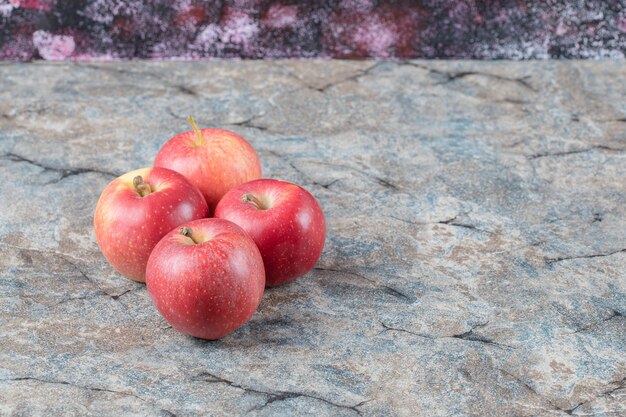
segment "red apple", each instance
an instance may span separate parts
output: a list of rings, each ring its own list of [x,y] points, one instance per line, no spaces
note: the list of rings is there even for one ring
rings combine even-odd
[[[189,121],[194,129],[175,136],[163,145],[156,157],[154,166],[172,169],[184,175],[202,192],[212,212],[223,195],[235,186],[261,177],[261,167],[258,156],[252,147],[245,139],[233,132],[220,129],[199,129],[190,116]]]
[[[94,217],[94,225],[96,240],[102,252],[110,264],[122,274],[135,281],[145,282],[145,270],[150,253],[163,236],[180,224],[208,216],[208,207],[201,193],[182,175],[166,168],[143,168],[125,174],[112,181],[102,193],[96,207]]]
[[[218,204],[215,213],[215,217],[229,220],[241,226],[252,238],[258,246],[264,261],[267,286],[275,286],[291,281],[312,269],[320,256],[325,242],[325,218],[319,203],[308,191],[296,185],[286,182],[270,179],[260,179],[243,184],[229,191]]]
[[[157,245],[149,258],[146,275],[147,290],[157,309],[174,328],[183,333],[203,339],[218,339],[241,327],[255,312],[261,301],[265,284],[265,275],[262,258],[253,240],[238,226],[228,221],[219,219],[202,219],[187,223],[167,234]]]

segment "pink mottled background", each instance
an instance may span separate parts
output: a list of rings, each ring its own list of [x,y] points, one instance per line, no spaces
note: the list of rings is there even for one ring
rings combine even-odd
[[[297,58],[327,57],[344,58],[454,58],[496,59],[567,58],[624,58],[626,54],[626,0],[550,1],[499,0],[431,1],[376,0],[306,1],[244,0],[221,1],[165,0],[144,1],[134,0],[0,0],[0,60],[28,61],[36,59],[55,60],[116,60],[120,59]]]

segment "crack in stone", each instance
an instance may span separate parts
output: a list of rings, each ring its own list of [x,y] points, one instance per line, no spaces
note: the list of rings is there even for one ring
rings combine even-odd
[[[296,398],[300,397],[300,395],[292,393],[283,393],[285,394],[281,394],[273,396],[268,396],[268,397],[265,401],[265,402],[252,408],[252,409],[248,410],[248,413],[252,411],[256,411],[260,410],[264,408],[270,404],[276,402],[284,401],[292,398]]]
[[[414,302],[414,298],[392,287],[372,279],[365,276],[351,271],[347,271],[338,269],[329,268],[315,267],[314,270],[325,271],[340,273],[346,274],[358,277],[379,287],[384,289],[384,292],[388,294],[397,298],[403,299],[410,302]]]
[[[530,102],[525,100],[510,98],[503,98],[505,99],[494,101],[496,102],[503,103],[507,103],[520,106],[520,105],[529,104],[530,104]]]
[[[455,222],[458,215],[452,218],[445,220],[430,222],[415,222],[401,218],[391,215],[384,215],[384,217],[388,217],[411,225],[418,226],[424,226],[438,224],[444,224],[468,229],[483,233],[492,234],[494,233],[488,230],[482,229],[470,224],[461,223]]]
[[[326,92],[328,89],[343,83],[351,81],[357,81],[358,79],[368,75],[375,69],[380,66],[385,62],[380,61],[364,69],[359,70],[354,74],[340,81],[328,84],[321,88],[321,92]]]
[[[579,403],[574,407],[568,410],[563,410],[568,414],[572,415],[578,408],[584,405],[595,401],[603,397],[608,396],[621,389],[626,388],[626,376],[620,380],[613,381],[608,383],[607,386],[612,385],[617,385],[617,386],[607,391],[602,392],[590,399]]]
[[[415,222],[398,217],[391,215],[384,215],[384,217],[388,217],[407,224],[416,226],[420,226],[432,224],[433,223],[423,222]]]
[[[373,178],[380,184],[387,188],[390,188],[394,190],[398,190],[400,188],[399,187],[388,180],[385,179],[381,177],[375,176],[371,176],[371,174],[368,174]]]
[[[49,306],[46,306],[49,308],[56,307],[60,305],[65,304],[71,301],[80,300],[90,299],[94,298],[98,296],[108,296],[110,295],[105,292],[100,290],[96,290],[92,295],[88,295],[75,297],[68,297],[60,301],[59,302]]]
[[[389,330],[407,333],[415,336],[432,340],[437,340],[451,338],[459,339],[466,341],[482,343],[508,349],[515,349],[515,347],[508,345],[496,342],[494,340],[478,334],[473,331],[477,329],[486,326],[489,322],[478,324],[471,327],[468,331],[459,334],[442,336],[435,336],[421,333],[417,333],[403,328],[394,327],[387,324],[380,320],[379,322],[385,330]]]
[[[475,71],[466,71],[462,72],[454,73],[449,73],[449,79],[440,84],[446,84],[465,77],[468,76],[475,75],[482,76],[499,80],[513,82],[518,84],[533,92],[539,91],[535,88],[526,80],[532,77],[531,76],[517,77],[519,78],[508,77],[495,74]]]
[[[193,88],[180,84],[172,84],[171,86],[181,93],[195,97],[199,96],[199,95]]]
[[[102,290],[78,265],[72,261],[68,260],[65,256],[58,254],[55,252],[50,252],[48,253],[54,254],[59,258],[65,261],[66,263],[74,268],[74,270],[78,272],[84,280],[88,281],[91,285],[95,286],[99,291],[103,291],[104,292],[110,297],[115,300],[117,300],[118,299],[112,297],[114,296],[107,292]]]
[[[12,114],[4,113],[0,114],[0,118],[1,117],[8,120],[12,120],[23,114],[33,114],[40,115],[44,113],[48,110],[52,108],[48,106],[43,106],[41,107],[37,107],[27,108],[16,112]]]
[[[142,71],[140,72],[127,70],[125,69],[107,66],[108,65],[101,66],[90,64],[73,64],[80,68],[86,68],[99,71],[117,74],[151,78],[162,82],[167,87],[172,88],[186,95],[194,97],[200,96],[200,94],[192,88],[181,84],[172,83],[164,76],[147,71]]]
[[[587,259],[601,257],[606,257],[611,256],[615,254],[626,252],[626,248],[602,254],[595,254],[575,256],[568,256],[552,258],[546,257],[544,258],[544,262],[548,265],[552,265],[552,264],[568,260],[577,259]]]
[[[287,160],[289,166],[295,171],[308,180],[312,181],[312,179],[306,174],[297,167],[291,160]]]
[[[473,329],[463,333],[446,337],[461,339],[462,340],[477,342],[483,343],[505,348],[512,349],[516,349],[512,346],[496,342],[488,337],[475,333]]]
[[[43,169],[43,172],[49,171],[59,174],[59,178],[46,183],[46,185],[56,183],[66,178],[87,173],[95,173],[117,178],[120,174],[93,168],[62,168],[46,165],[14,153],[7,153],[0,156],[4,159],[14,162],[24,162]]]
[[[237,383],[208,372],[202,372],[191,379],[195,381],[211,383],[223,383],[235,388],[241,389],[247,392],[255,394],[266,395],[273,395],[270,393],[243,386]]]
[[[329,190],[331,186],[339,181],[339,179],[335,179],[328,183],[324,184],[317,181],[305,173],[295,165],[291,159],[279,153],[269,149],[263,149],[268,153],[275,156],[280,159],[284,161],[295,171],[312,184],[316,185]]]
[[[303,172],[303,171],[296,167],[296,166],[292,161],[288,160],[286,160],[291,168],[298,173],[312,184],[315,185],[319,186],[326,189],[330,189],[330,185],[331,186],[336,183],[340,179],[336,179],[326,184],[321,183],[315,180]]]
[[[92,285],[96,290],[105,294],[114,300],[118,300],[122,295],[131,290],[129,290],[121,294],[111,294],[106,291],[102,290],[97,283],[90,278],[76,263],[69,259],[70,256],[59,252],[48,250],[43,250],[30,248],[26,248],[12,245],[4,243],[0,243],[0,245],[10,248],[15,249],[21,252],[34,252],[44,254],[48,254],[56,257],[61,260],[68,265],[72,267],[75,271],[79,273],[81,277]]]
[[[471,327],[468,331],[458,334],[446,336],[442,336],[438,338],[454,338],[467,341],[474,342],[482,343],[495,346],[502,348],[515,349],[515,347],[497,342],[485,336],[480,335],[474,332],[475,330],[483,327],[487,325],[490,321],[486,321],[486,322],[475,325]]]
[[[442,76],[446,79],[434,85],[441,85],[449,83],[465,77],[475,75],[505,81],[513,82],[533,92],[539,91],[527,81],[531,76],[529,75],[521,77],[509,77],[496,74],[477,71],[463,71],[457,72],[443,71],[427,66],[408,61],[403,61],[398,64],[401,66],[410,66],[424,70],[437,75]]]
[[[456,218],[457,220],[458,215],[457,215],[453,217],[453,218],[441,221],[435,222],[433,223],[440,224],[445,224],[449,225],[463,228],[489,234],[493,234],[493,232],[487,230],[481,229],[473,225],[464,223],[455,222]]]
[[[578,149],[567,151],[548,153],[550,152],[528,155],[527,158],[528,160],[532,160],[540,158],[549,157],[553,157],[584,153],[596,150],[602,150],[610,152],[624,152],[626,149],[617,148],[613,148],[608,146],[602,145],[596,145],[588,148]]]
[[[250,117],[249,118],[242,121],[237,122],[233,122],[227,123],[227,125],[236,126],[240,126],[255,129],[262,131],[266,131],[270,130],[268,127],[255,124],[252,123],[253,121],[258,119],[264,115],[262,114],[258,114]]]
[[[135,290],[137,288],[132,288],[134,289],[129,289],[124,291],[121,293],[113,295],[108,294],[113,300],[117,300],[124,295],[130,292]]]
[[[602,392],[590,399],[579,403],[570,409],[565,409],[556,405],[552,400],[539,393],[531,386],[520,378],[502,369],[497,369],[498,371],[512,379],[529,391],[540,398],[553,408],[554,410],[563,412],[569,415],[573,415],[574,411],[583,405],[594,401],[605,396],[610,395],[614,392],[624,388],[626,388],[626,377],[619,380],[613,381],[608,383],[607,386],[617,384],[617,386],[610,389],[610,390]]]
[[[504,148],[514,148],[522,144],[525,144],[527,141],[527,139],[521,139],[514,142],[510,144],[502,144],[501,146]]]
[[[550,399],[541,394],[537,391],[530,385],[526,382],[520,378],[502,369],[496,368],[499,372],[507,376],[515,381],[520,385],[537,397],[544,401],[556,411],[564,412],[567,414],[571,414],[571,411],[562,408],[553,403]]]
[[[339,181],[339,179],[335,179],[330,182],[325,184],[312,180],[311,183],[318,186],[328,190],[330,189],[330,187]]]
[[[66,385],[89,391],[102,392],[114,393],[115,394],[133,397],[147,404],[151,405],[155,405],[149,401],[144,399],[133,393],[124,391],[118,391],[105,388],[90,387],[73,383],[66,381],[61,381],[49,380],[33,377],[17,377],[15,378],[3,379],[0,381],[33,381],[41,383],[50,384]],[[176,417],[176,414],[164,408],[159,405],[157,405],[160,409],[159,411],[164,413],[169,416]]]
[[[379,322],[384,329],[378,334],[381,334],[386,331],[399,331],[397,332],[407,333],[418,337],[427,339],[432,340],[437,340],[438,338],[430,335],[413,332],[409,330],[401,328],[393,327],[382,321],[380,319]]]
[[[330,89],[338,85],[348,82],[352,81],[356,81],[360,78],[369,75],[371,71],[385,63],[382,61],[380,61],[366,68],[358,70],[356,73],[343,79],[336,81],[327,83],[321,87],[316,87],[311,85],[298,77],[290,71],[287,72],[289,76],[295,79],[307,89],[313,90],[324,94]]]
[[[185,120],[186,122],[186,117],[184,117],[174,112],[170,106],[166,107],[166,112],[170,115],[175,119],[180,120]]]
[[[142,287],[138,287],[131,289],[126,290],[119,294],[112,294],[108,292],[101,289],[98,284],[94,281],[77,265],[73,262],[69,260],[63,255],[61,255],[55,252],[50,252],[62,259],[68,264],[72,266],[75,270],[81,274],[81,276],[97,289],[97,291],[101,292],[109,297],[113,300],[119,302],[119,298],[127,293],[135,290]]]
[[[618,311],[617,310],[613,310],[609,316],[599,321],[582,327],[572,332],[566,334],[575,334],[589,330],[597,327],[607,322],[619,317],[624,317],[624,315]]]
[[[292,72],[290,70],[286,70],[286,74],[290,77],[294,79],[306,89],[315,90],[315,91],[322,92],[320,87],[316,87],[308,83],[304,80],[300,78]],[[291,92],[295,92],[301,90],[303,88],[299,88]]]
[[[379,184],[386,188],[391,189],[395,191],[401,191],[401,188],[397,185],[386,179],[370,173],[366,171],[347,165],[333,163],[320,161],[307,161],[310,163],[321,165],[346,169],[362,174],[364,176],[372,179]]]
[[[258,395],[263,395],[268,397],[265,402],[247,411],[249,412],[261,409],[274,402],[288,400],[286,399],[302,397],[318,400],[339,408],[350,409],[361,415],[361,411],[357,408],[369,400],[363,401],[353,406],[336,403],[324,398],[313,395],[300,392],[290,391],[279,391],[281,390],[272,391],[260,390],[244,386],[235,382],[208,372],[203,372],[191,379],[194,381],[199,381],[211,383],[222,383],[235,388]]]

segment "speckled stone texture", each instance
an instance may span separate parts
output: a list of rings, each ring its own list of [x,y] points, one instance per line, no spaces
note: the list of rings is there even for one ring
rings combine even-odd
[[[0,0],[0,60],[114,60],[134,58],[149,59],[263,58],[314,57],[355,58],[455,58],[459,59],[600,58],[624,58],[626,54],[626,1],[621,0],[357,0],[137,0]]]
[[[493,416],[626,415],[626,66],[620,62],[308,62],[119,63],[103,64],[2,64],[0,71],[0,415],[353,416]],[[121,277],[106,262],[93,239],[92,216],[99,193],[118,174],[151,164],[159,147],[172,135],[188,128],[184,118],[192,113],[200,125],[229,128],[245,136],[260,153],[265,175],[300,183],[318,198],[328,218],[328,241],[316,270],[292,284],[267,290],[259,310],[247,325],[219,342],[207,342],[178,334],[156,313],[144,286]]]

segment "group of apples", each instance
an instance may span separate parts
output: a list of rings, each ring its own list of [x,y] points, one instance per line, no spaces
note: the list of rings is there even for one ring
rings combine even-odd
[[[206,339],[218,339],[237,329],[250,319],[260,304],[264,289],[291,281],[311,270],[321,255],[325,240],[326,228],[324,215],[318,202],[308,191],[294,184],[272,179],[261,179],[261,166],[256,152],[244,138],[230,131],[219,129],[199,129],[190,116],[192,130],[176,135],[161,148],[152,167],[132,171],[113,180],[103,191],[95,209],[94,226],[97,243],[109,263],[120,273],[133,280],[146,283],[148,292],[157,309],[175,329],[189,335]]]

